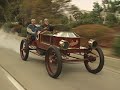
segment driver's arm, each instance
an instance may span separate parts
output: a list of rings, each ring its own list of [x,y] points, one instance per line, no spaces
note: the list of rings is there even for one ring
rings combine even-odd
[[[27,28],[27,32],[31,34],[35,34],[35,32],[33,32],[28,26]]]

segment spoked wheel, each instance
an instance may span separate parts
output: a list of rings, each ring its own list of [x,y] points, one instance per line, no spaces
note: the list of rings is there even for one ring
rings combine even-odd
[[[26,61],[29,55],[29,47],[27,41],[28,40],[22,40],[20,46],[20,53],[22,60]]]
[[[53,78],[57,78],[60,74],[62,70],[62,59],[59,49],[57,47],[51,46],[53,47],[50,47],[46,53],[45,59],[45,63],[47,71],[50,77],[51,76]]]
[[[100,47],[96,47],[98,48],[94,49],[91,51],[90,51],[89,55],[88,53],[86,57],[85,55],[85,59],[86,59],[84,62],[86,69],[90,72],[94,74],[95,74],[101,71],[104,65],[104,56],[102,50],[101,51]]]

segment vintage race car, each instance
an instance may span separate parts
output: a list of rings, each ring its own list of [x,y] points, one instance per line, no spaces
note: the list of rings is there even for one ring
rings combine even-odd
[[[31,52],[35,54],[40,56],[45,55],[45,63],[48,74],[53,78],[57,78],[60,74],[62,70],[62,65],[63,63],[76,62],[83,61],[87,70],[90,72],[95,74],[101,71],[104,65],[104,57],[103,53],[101,49],[98,45],[98,44],[95,40],[91,39],[88,42],[88,46],[86,47],[81,46],[81,37],[77,34],[73,32],[57,32],[45,31],[39,32],[38,30],[36,38],[31,44],[28,43],[28,39],[27,38],[22,40],[20,46],[20,53],[22,60],[26,61],[29,55],[29,52]],[[83,58],[80,57],[83,56]]]

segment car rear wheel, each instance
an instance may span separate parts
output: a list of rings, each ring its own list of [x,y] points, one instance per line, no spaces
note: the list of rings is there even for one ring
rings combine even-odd
[[[49,48],[46,53],[45,59],[45,63],[47,71],[50,77],[55,78],[57,78],[60,74],[62,70],[62,58],[60,52],[58,48],[54,46],[53,46]]]
[[[21,41],[20,48],[20,53],[22,60],[27,61],[29,54],[29,48],[27,40],[26,41],[25,39]]]
[[[91,52],[86,55],[88,56],[85,56],[85,60],[84,63],[87,70],[91,73],[95,74],[101,71],[104,65],[104,55],[100,47],[97,47],[97,48],[90,51]]]

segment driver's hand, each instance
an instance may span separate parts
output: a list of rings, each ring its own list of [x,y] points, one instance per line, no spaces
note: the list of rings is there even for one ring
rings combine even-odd
[[[40,33],[42,34],[43,33],[47,31],[48,30],[42,30]]]
[[[42,29],[46,30],[49,29],[47,28],[49,27],[46,27]]]
[[[59,31],[54,31],[54,34],[57,34],[58,32]]]
[[[38,31],[37,34],[40,34],[41,32],[42,31]]]
[[[29,28],[27,28],[27,32],[31,34],[35,34],[35,32],[34,32]]]
[[[31,32],[31,34],[35,34],[35,32]]]

